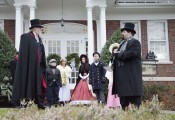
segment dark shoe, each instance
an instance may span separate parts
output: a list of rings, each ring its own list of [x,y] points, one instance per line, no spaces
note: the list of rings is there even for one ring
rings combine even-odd
[[[58,107],[58,104],[54,104],[55,107]]]
[[[40,109],[44,109],[48,107],[47,106],[43,104],[38,104],[38,108]]]
[[[20,109],[22,107],[20,106],[12,106],[15,108]]]

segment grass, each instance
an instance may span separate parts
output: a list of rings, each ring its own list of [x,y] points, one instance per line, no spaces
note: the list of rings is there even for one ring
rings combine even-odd
[[[74,105],[73,107],[68,105],[66,105],[68,106],[55,108],[55,107],[49,109],[43,110],[38,110],[36,106],[28,108],[17,109],[13,108],[0,108],[0,119],[2,120],[3,117],[8,120],[10,120],[14,117],[7,117],[7,116],[20,116],[19,120],[20,120],[24,119],[20,117],[22,116],[26,116],[25,120],[26,120],[27,116],[32,116],[36,116],[36,119],[33,117],[33,120],[36,120],[40,116],[44,116],[44,115],[48,116],[52,116],[60,114],[62,114],[62,116],[69,116],[67,117],[72,118],[71,120],[82,120],[84,119],[84,115],[86,116],[86,115],[92,118],[95,118],[92,116],[99,115],[96,119],[98,118],[104,117],[102,113],[105,111],[109,113],[107,115],[105,112],[105,115],[111,116],[112,114],[115,118],[114,113],[116,112],[116,116],[120,115],[117,112],[121,113],[120,117],[116,117],[119,118],[115,120],[124,120],[128,119],[128,120],[133,117],[134,118],[136,112],[135,110],[125,111],[111,109],[107,109],[106,106],[102,106],[98,105],[91,108],[90,107],[92,106],[87,107],[81,106],[75,107]],[[140,109],[137,113],[144,117],[146,119],[139,118],[142,120],[150,119],[151,120],[158,120],[160,119],[150,118],[150,114],[146,109],[144,112],[141,110]],[[166,118],[165,120],[174,120],[175,118],[175,114],[169,114],[168,112],[164,112],[160,114],[167,117]],[[84,113],[85,111],[88,113],[84,114],[81,115],[81,111],[82,112]],[[18,120],[18,118],[16,117],[15,118],[14,120]],[[68,119],[64,117],[63,120],[64,120]],[[74,116],[73,119],[72,117],[73,116]],[[76,115],[78,117],[75,117]],[[90,110],[91,112],[89,112]],[[90,115],[88,114],[90,113]]]
[[[11,110],[11,108],[0,108],[0,116],[3,117],[7,114],[7,112]]]
[[[56,108],[54,107],[48,108],[44,110],[38,110],[37,106],[34,104],[30,105],[30,107],[18,109],[12,108],[0,108],[0,120],[41,120],[45,119],[52,120],[84,120],[88,119],[99,120],[109,120],[113,119],[118,120],[165,120],[174,120],[175,118],[175,112],[171,112],[162,110],[162,105],[158,100],[158,96],[154,96],[152,100],[153,101],[148,101],[144,102],[140,108],[136,108],[133,106],[124,112],[122,109],[108,109],[106,105],[102,105],[95,102],[92,105],[88,106],[71,106],[68,104],[63,107],[61,106]]]

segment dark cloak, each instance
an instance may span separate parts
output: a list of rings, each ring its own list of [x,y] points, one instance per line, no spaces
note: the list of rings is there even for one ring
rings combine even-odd
[[[37,97],[42,95],[42,76],[45,71],[46,67],[45,57],[45,53],[44,46],[42,42],[40,36],[39,39],[40,43],[39,41],[38,44],[32,32],[30,32],[21,35],[20,45],[19,52],[19,58],[17,64],[15,75],[14,83],[13,88],[12,98],[12,102],[16,102],[17,100],[19,103],[19,100],[24,98],[28,100],[29,99],[33,99],[37,100]],[[40,60],[39,58],[40,56]]]

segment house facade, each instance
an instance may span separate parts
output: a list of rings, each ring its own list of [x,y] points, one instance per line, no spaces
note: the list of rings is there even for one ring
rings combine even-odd
[[[59,55],[63,58],[70,54],[70,53],[87,54],[91,63],[93,59],[92,54],[95,51],[101,52],[102,49],[107,40],[110,38],[114,31],[123,27],[126,22],[133,22],[135,25],[136,34],[135,37],[141,42],[142,48],[142,58],[145,59],[148,52],[150,51],[154,52],[157,57],[158,62],[143,61],[143,64],[147,65],[146,69],[148,73],[142,79],[147,81],[151,80],[156,81],[175,81],[175,11],[175,0],[143,0],[120,0],[0,0],[0,29],[1,29],[8,33],[8,34],[13,41],[17,50],[19,49],[20,37],[21,34],[29,31],[30,23],[30,19],[39,18],[41,22],[44,27],[42,36],[43,42],[45,46],[46,52],[46,56],[50,54],[55,53]],[[148,66],[149,65],[155,65],[154,68]],[[154,73],[156,68],[156,75]],[[63,22],[61,21],[63,18]]]

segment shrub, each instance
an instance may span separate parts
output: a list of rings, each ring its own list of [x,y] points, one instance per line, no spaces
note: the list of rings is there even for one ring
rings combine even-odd
[[[12,41],[5,32],[1,31],[0,32],[0,82],[2,82],[2,81],[5,76],[10,77],[9,65],[10,61],[10,60],[14,59],[16,52],[14,44],[13,45]]]
[[[50,54],[47,58],[47,62],[48,64],[51,59],[56,59],[58,65],[59,64],[60,64],[61,57],[59,55],[55,54]]]
[[[121,33],[119,29],[115,31],[111,37],[106,43],[103,48],[101,52],[101,60],[106,64],[104,65],[108,65],[111,57],[111,53],[109,52],[109,48],[111,44],[116,43],[120,43],[122,40]]]
[[[163,107],[163,109],[174,110],[175,110],[175,91],[174,93],[175,89],[175,85],[171,84],[169,85],[165,84],[161,84],[155,83],[145,82],[144,85],[144,93],[143,100],[151,100],[151,97],[156,94],[158,95],[158,98],[161,103],[162,101]]]

